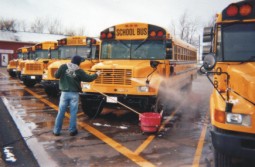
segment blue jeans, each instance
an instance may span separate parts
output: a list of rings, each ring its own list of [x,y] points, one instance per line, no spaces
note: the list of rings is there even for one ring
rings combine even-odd
[[[63,120],[65,116],[65,112],[67,111],[68,104],[70,107],[70,118],[69,131],[72,132],[73,132],[78,129],[76,129],[76,123],[78,108],[79,97],[79,93],[77,92],[61,92],[60,100],[59,104],[59,108],[57,116],[55,121],[55,125],[53,131],[56,134],[60,134],[62,128]]]

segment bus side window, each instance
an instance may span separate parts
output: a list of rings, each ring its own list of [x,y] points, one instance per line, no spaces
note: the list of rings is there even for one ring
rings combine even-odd
[[[172,59],[172,44],[171,40],[166,40],[166,59]]]

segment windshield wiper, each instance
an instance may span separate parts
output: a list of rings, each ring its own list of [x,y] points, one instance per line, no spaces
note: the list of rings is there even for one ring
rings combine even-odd
[[[246,60],[241,62],[240,64],[246,63],[254,59],[255,59],[255,56],[252,56]]]
[[[115,40],[125,46],[126,48],[130,49],[130,47],[125,43],[119,40]]]
[[[140,49],[141,45],[145,43],[148,39],[147,37],[146,39],[141,42],[133,51],[136,51],[139,47]]]
[[[64,59],[62,60],[70,59],[73,57],[69,56],[61,59]]]

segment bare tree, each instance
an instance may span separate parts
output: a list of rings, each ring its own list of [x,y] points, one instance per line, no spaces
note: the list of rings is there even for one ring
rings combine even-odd
[[[19,22],[19,19],[16,23],[16,27],[15,25],[17,31],[22,31],[26,32],[28,27],[27,26],[26,21],[24,20],[20,20]]]
[[[45,23],[44,19],[39,18],[37,17],[34,21],[34,23],[33,21],[30,27],[31,31],[32,32],[39,33],[43,33],[44,31],[45,26],[44,28]]]
[[[76,35],[76,33],[75,29],[71,28],[66,28],[64,34],[71,36],[72,36]]]
[[[177,36],[176,29],[176,24],[172,19],[170,26],[170,30],[171,34],[174,34],[172,35]]]
[[[189,30],[188,32],[189,28],[189,23],[187,13],[186,11],[184,14],[183,12],[183,16],[182,14],[179,21],[179,35],[182,40],[187,40],[188,34],[189,36]]]
[[[15,19],[1,19],[0,24],[0,28],[1,30],[10,31],[16,32],[17,30],[16,29],[16,25],[17,23]]]
[[[25,20],[21,20],[23,21],[20,21],[20,30],[26,32],[28,27],[27,28],[27,24]]]
[[[209,21],[205,26],[208,27],[213,27],[216,22],[216,16],[214,15],[212,15],[210,20]]]
[[[86,34],[86,27],[81,27],[77,29],[77,33],[76,34],[81,36]]]
[[[0,30],[11,31],[15,32],[20,31],[24,31],[24,32],[28,31],[36,33],[43,33],[47,32],[51,34],[69,35],[72,36],[77,35],[81,35],[79,36],[85,35],[86,31],[86,28],[81,26],[82,27],[76,28],[73,27],[69,28],[65,28],[65,30],[63,32],[64,27],[59,19],[52,19],[50,20],[46,18],[45,19],[37,17],[32,23],[28,24],[27,25],[25,20],[16,21],[18,20],[12,19],[8,19],[0,18]]]
[[[47,25],[47,29],[50,34],[62,34],[62,32],[61,27],[62,29],[61,21],[58,19],[52,19],[50,20],[49,20]]]
[[[181,16],[179,20],[178,19],[177,23],[176,23],[172,21],[171,26],[172,31],[174,35],[187,42],[193,45],[198,45],[198,29],[199,25],[197,20],[193,19],[192,19],[189,17],[187,12],[184,12]]]

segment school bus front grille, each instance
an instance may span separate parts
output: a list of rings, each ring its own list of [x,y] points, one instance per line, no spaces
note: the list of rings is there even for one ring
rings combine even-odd
[[[52,77],[54,77],[55,72],[59,69],[57,68],[51,68],[50,71]]]
[[[41,64],[26,64],[26,68],[27,70],[36,71],[42,71],[42,67]]]
[[[25,64],[25,62],[20,62],[19,66],[21,70],[24,68]]]
[[[95,80],[96,85],[97,84],[104,84],[121,85],[131,85],[132,71],[131,69],[96,69],[99,70],[103,73]]]
[[[10,61],[9,64],[10,66],[15,67],[18,65],[17,61]]]

